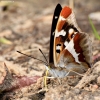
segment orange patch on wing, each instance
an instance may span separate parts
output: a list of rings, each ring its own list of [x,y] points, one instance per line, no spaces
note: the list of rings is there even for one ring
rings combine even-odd
[[[64,16],[62,17],[67,18],[72,12],[71,8],[70,8],[66,6],[62,9],[62,10],[60,14],[60,16]]]
[[[66,6],[62,9],[62,10],[60,14],[60,16],[66,19],[72,12],[71,8],[70,8]],[[58,20],[57,27],[58,28],[56,28],[58,32],[61,31],[62,28],[66,21],[67,20]],[[60,18],[60,17],[59,16],[59,18]]]
[[[59,21],[57,25],[57,29],[59,33],[62,29],[62,28],[66,21]]]

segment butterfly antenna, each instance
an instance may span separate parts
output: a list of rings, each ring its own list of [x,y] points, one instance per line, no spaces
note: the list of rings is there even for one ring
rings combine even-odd
[[[39,49],[39,50],[45,59],[48,64],[49,65],[48,61],[46,57],[40,48]]]
[[[46,63],[44,64],[48,66],[48,63],[43,61],[44,60],[41,60],[30,55],[25,54],[19,51],[16,51],[19,53],[29,57],[40,61],[44,63]]]

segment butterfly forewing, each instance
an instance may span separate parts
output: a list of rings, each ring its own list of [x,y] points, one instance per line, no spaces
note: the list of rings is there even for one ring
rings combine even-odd
[[[67,34],[65,30],[64,31],[63,27],[66,23],[67,26],[66,21],[67,17],[68,18],[71,13],[71,9],[69,7],[65,6],[62,10],[60,14],[60,16],[58,20],[55,32],[54,43],[53,51],[55,51],[53,53],[54,57],[54,61],[55,67],[57,63],[57,59],[58,59],[61,52],[64,48],[64,44]]]
[[[62,9],[61,5],[59,4],[58,4],[55,9],[52,22],[51,32],[50,41],[50,45],[49,58],[49,63],[54,63],[54,61],[53,58],[54,60],[53,55],[53,49],[54,41],[54,37],[56,26],[60,13]]]

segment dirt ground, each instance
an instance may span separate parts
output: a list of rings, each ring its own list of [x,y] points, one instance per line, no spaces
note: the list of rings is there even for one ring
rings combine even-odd
[[[44,63],[18,53],[17,51],[20,51],[26,54],[31,55],[44,61],[45,60],[42,55],[39,51],[39,47],[41,49],[48,59],[49,49],[50,36],[50,32],[52,20],[53,13],[56,5],[59,3],[63,6],[68,5],[68,0],[46,0],[48,1],[40,0],[29,0],[25,1],[23,0],[19,1],[15,0],[7,1],[10,3],[5,3],[5,1],[1,0],[0,1],[0,56],[0,63],[1,68],[0,71],[0,76],[4,76],[0,78],[0,100],[100,100],[100,63],[99,59],[96,60],[91,69],[88,70],[83,76],[79,75],[78,75],[74,77],[66,77],[61,79],[47,79],[47,82],[48,88],[44,87],[44,79],[42,76],[44,75],[45,67]],[[94,35],[92,33],[92,29],[90,25],[88,17],[92,13],[100,12],[100,1],[98,0],[82,0],[84,1],[79,0],[75,0],[74,5],[74,10],[79,27],[85,32],[89,34],[92,41],[93,56],[93,60],[100,56],[100,40],[96,39]],[[92,20],[97,30],[99,34],[100,32],[100,18],[97,18],[95,14]],[[7,9],[3,9],[5,5],[7,5]],[[60,80],[61,83],[59,83],[59,80]]]

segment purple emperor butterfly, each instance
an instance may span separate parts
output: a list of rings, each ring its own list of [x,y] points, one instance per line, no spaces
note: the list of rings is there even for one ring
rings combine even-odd
[[[72,8],[70,8],[66,6],[63,9],[60,4],[58,4],[55,9],[53,17],[52,25],[51,29],[50,44],[49,61],[49,67],[47,66],[48,69],[50,73],[53,77],[64,77],[68,75],[75,75],[77,73],[83,73],[87,71],[87,69],[91,67],[91,54],[92,56],[91,49],[91,41],[88,34],[80,31],[80,30],[75,22],[76,21],[73,13],[71,9]]]
[[[40,51],[43,55],[46,60],[46,62],[31,56],[25,54],[20,52],[21,51],[16,51],[18,52],[34,59],[36,59],[44,63],[45,63],[46,67],[49,71],[50,74],[54,77],[64,77],[68,75],[74,75],[78,73],[84,73],[88,70],[87,69],[91,67],[92,61],[91,59],[92,55],[92,48],[91,41],[88,34],[81,31],[78,27],[76,23],[76,20],[73,12],[72,9],[66,6],[63,9],[60,4],[58,4],[55,9],[53,17],[52,25],[51,29],[50,44],[49,61],[49,65],[48,62],[41,50],[39,49]]]

